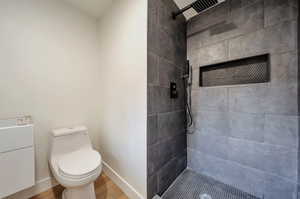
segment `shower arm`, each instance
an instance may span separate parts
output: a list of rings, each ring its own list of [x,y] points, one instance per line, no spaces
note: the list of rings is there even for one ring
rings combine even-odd
[[[177,16],[181,14],[187,10],[193,7],[192,6],[193,3],[189,4],[191,5],[188,5],[176,12],[172,12],[172,18],[175,20]]]

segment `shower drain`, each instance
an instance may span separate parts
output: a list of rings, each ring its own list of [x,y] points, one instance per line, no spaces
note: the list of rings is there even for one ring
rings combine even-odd
[[[212,199],[212,197],[210,195],[206,194],[201,194],[200,197],[200,199]]]

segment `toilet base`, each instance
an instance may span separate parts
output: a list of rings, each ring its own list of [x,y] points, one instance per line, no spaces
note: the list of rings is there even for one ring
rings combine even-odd
[[[83,186],[71,188],[67,188],[63,191],[62,195],[62,199],[96,199],[96,197],[94,187],[94,183],[91,183]]]

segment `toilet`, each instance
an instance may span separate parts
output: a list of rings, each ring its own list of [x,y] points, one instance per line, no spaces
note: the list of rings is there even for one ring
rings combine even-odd
[[[65,199],[96,199],[94,188],[94,182],[99,176],[101,172],[102,168],[101,159],[101,155],[96,151],[92,147],[91,142],[88,135],[88,129],[84,126],[77,126],[79,127],[57,129],[52,131],[52,135],[50,152],[49,157],[49,164],[51,168],[53,174],[56,179],[60,184],[66,188],[63,193],[62,198]]]

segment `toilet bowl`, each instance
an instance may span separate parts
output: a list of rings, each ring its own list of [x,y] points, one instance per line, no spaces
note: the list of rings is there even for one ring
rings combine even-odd
[[[101,159],[101,155],[97,151],[93,150],[88,134],[87,128],[83,126],[78,126],[80,127],[57,129],[52,131],[51,150],[50,148],[49,163],[50,167],[54,176],[59,183],[66,188],[63,193],[62,199],[96,199],[94,188],[94,182],[99,176],[101,172],[102,168]]]

